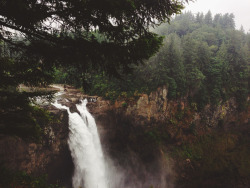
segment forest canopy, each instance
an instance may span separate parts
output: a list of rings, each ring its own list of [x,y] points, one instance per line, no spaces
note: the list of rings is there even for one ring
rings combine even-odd
[[[244,32],[243,27],[239,30],[235,29],[234,15],[228,13],[223,15],[219,14],[213,15],[210,11],[205,14],[201,13],[195,14],[188,12],[178,15],[171,20],[170,24],[162,24],[153,31],[164,37],[163,45],[157,53],[142,65],[135,67],[134,72],[128,75],[123,75],[121,79],[110,78],[104,73],[94,73],[87,76],[85,81],[92,87],[88,92],[91,94],[104,96],[109,99],[115,99],[126,96],[128,97],[137,95],[141,93],[149,93],[164,85],[168,86],[168,98],[171,100],[186,98],[200,110],[207,104],[217,105],[235,96],[240,109],[244,109],[247,104],[247,97],[249,93],[249,76],[250,54],[250,34]],[[74,78],[76,71],[72,69],[62,75],[59,70],[56,75],[61,75],[57,77],[59,82],[63,82],[80,85]]]
[[[54,81],[54,74],[62,70],[62,75],[71,70],[76,71],[74,75],[75,81],[79,83],[81,87],[87,88],[88,83],[85,77],[94,72],[105,72],[106,75],[119,77],[121,74],[131,72],[131,66],[140,64],[158,51],[162,43],[163,38],[154,33],[150,32],[149,28],[154,27],[164,22],[168,22],[173,14],[180,13],[183,8],[183,3],[189,1],[175,0],[176,1],[168,0],[0,0],[0,131],[7,134],[22,134],[18,136],[28,137],[31,136],[38,138],[41,130],[38,124],[40,117],[47,117],[47,114],[30,105],[30,98],[42,93],[34,93],[20,92],[17,88],[21,83],[30,86],[48,85]]]
[[[184,1],[159,0],[117,0],[115,1],[105,0],[6,0],[0,0],[0,40],[8,45],[9,52],[1,52],[1,69],[0,71],[2,75],[0,87],[10,84],[16,84],[23,83],[32,85],[41,84],[46,84],[52,81],[53,72],[55,67],[63,67],[67,69],[71,67],[77,68],[80,76],[93,69],[103,70],[111,75],[119,76],[119,72],[129,72],[131,64],[136,64],[141,63],[143,59],[147,59],[155,53],[159,48],[162,42],[162,38],[149,31],[149,27],[153,27],[163,22],[169,21],[172,15],[180,12],[183,7]]]

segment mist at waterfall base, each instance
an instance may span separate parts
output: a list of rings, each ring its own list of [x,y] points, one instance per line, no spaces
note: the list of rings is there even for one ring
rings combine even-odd
[[[86,108],[87,100],[85,99],[80,104],[76,104],[76,107],[79,113],[75,112],[71,113],[68,107],[61,105],[56,101],[53,105],[58,108],[67,110],[69,117],[69,135],[68,142],[75,168],[73,177],[72,178],[72,182],[73,188],[140,188],[149,187],[152,185],[157,188],[173,187],[171,186],[167,186],[165,173],[153,176],[148,171],[136,156],[137,155],[130,156],[132,159],[130,166],[126,166],[126,170],[118,164],[116,164],[103,152],[95,120]]]

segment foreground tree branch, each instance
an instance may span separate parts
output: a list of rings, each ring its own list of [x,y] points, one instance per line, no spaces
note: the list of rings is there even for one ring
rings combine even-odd
[[[120,72],[125,72],[131,70],[130,65],[140,63],[155,53],[159,48],[161,44],[162,38],[154,34],[150,33],[149,28],[170,20],[171,16],[180,12],[183,7],[183,3],[188,1],[176,0],[117,0],[113,1],[107,0],[0,0],[0,33],[2,38],[11,45],[14,45],[23,46],[24,49],[21,56],[27,62],[38,62],[42,62],[45,71],[50,71],[55,67],[61,66],[66,67],[76,66],[81,72],[86,72],[91,69],[103,70],[109,74],[118,76]],[[22,38],[22,45],[20,39]]]

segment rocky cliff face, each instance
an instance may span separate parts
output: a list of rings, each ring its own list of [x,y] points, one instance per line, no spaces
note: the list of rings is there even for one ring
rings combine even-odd
[[[200,136],[210,134],[222,134],[216,138],[223,138],[232,133],[232,138],[241,138],[241,133],[248,134],[249,130],[249,117],[250,119],[249,109],[243,112],[238,112],[236,102],[233,98],[215,107],[208,104],[202,111],[198,111],[196,104],[189,104],[185,98],[173,101],[168,100],[167,95],[168,92],[167,87],[161,87],[149,94],[142,94],[137,101],[117,101],[113,104],[100,98],[94,103],[88,103],[89,111],[94,115],[102,137],[102,142],[106,152],[110,155],[115,162],[124,169],[127,169],[126,173],[132,182],[134,177],[138,182],[145,181],[144,187],[151,185],[161,187],[194,187],[196,181],[194,174],[196,173],[197,178],[203,178],[210,183],[211,187],[222,184],[215,179],[206,177],[206,167],[201,167],[200,163],[189,158],[192,154],[192,150],[183,152],[182,155],[188,154],[187,158],[182,159],[178,158],[173,158],[168,154],[173,151],[172,147],[181,150],[182,146],[188,143],[193,144]],[[222,160],[227,156],[237,165],[243,163],[239,160],[233,161],[232,157],[226,150],[218,154],[218,160]],[[245,142],[236,141],[232,144],[235,146],[233,155],[238,152],[236,148]],[[218,148],[223,144],[210,141],[213,143],[203,143]],[[226,182],[226,171],[220,178]],[[217,173],[216,169],[212,169],[212,176]],[[201,169],[204,170],[203,175],[199,176]],[[227,143],[220,151],[229,146]],[[183,182],[177,185],[176,180]],[[236,180],[232,180],[232,185],[235,184]],[[146,181],[153,178],[156,181]],[[243,183],[246,185],[240,187],[247,187],[248,183]],[[238,173],[232,172],[233,176]],[[222,169],[228,167],[226,164]],[[206,164],[206,160],[201,162]]]
[[[68,116],[66,111],[62,111],[58,110],[51,106],[48,109],[53,117],[54,118],[53,122],[46,126],[42,128],[44,134],[43,135],[41,141],[37,143],[29,141],[25,141],[19,137],[0,135],[0,160],[5,167],[10,170],[17,171],[24,171],[30,174],[37,175],[41,175],[48,174],[48,181],[55,183],[58,179],[61,184],[71,186],[71,177],[73,169],[73,165],[72,160],[68,146],[67,142],[68,134]]]
[[[87,98],[89,102],[87,106],[91,114],[95,117],[102,143],[105,153],[112,158],[116,166],[122,167],[129,186],[129,182],[140,182],[132,186],[139,187],[144,187],[152,185],[160,187],[173,187],[173,183],[176,175],[172,170],[174,164],[171,158],[167,155],[169,145],[180,145],[184,142],[189,142],[194,138],[194,134],[202,135],[217,128],[230,129],[239,125],[248,125],[249,113],[245,112],[238,114],[236,102],[232,99],[216,107],[208,105],[200,112],[197,111],[195,104],[189,104],[185,98],[174,101],[168,100],[167,96],[168,92],[167,87],[164,86],[149,94],[143,94],[135,101],[117,101],[114,103],[104,100],[100,97],[82,95],[79,91],[72,89],[68,89],[60,101],[60,103],[69,106],[72,112],[77,112],[75,105],[80,99]],[[26,142],[19,138],[0,135],[0,159],[10,169],[25,171],[34,174],[42,174],[47,173],[50,181],[61,180],[62,184],[67,187],[71,187],[71,178],[73,170],[73,163],[67,143],[68,133],[68,116],[66,111],[61,111],[51,106],[47,108],[58,121],[43,127],[44,135],[40,144],[36,143]]]
[[[221,120],[227,125],[232,124],[237,124],[238,118],[237,104],[233,98],[215,107],[208,105],[200,112],[197,111],[196,104],[188,105],[187,99],[183,98],[176,101],[169,101],[167,98],[168,89],[164,86],[158,88],[157,91],[151,92],[150,95],[144,94],[139,98],[136,104],[131,105],[130,104],[126,110],[126,114],[130,116],[134,116],[141,117],[149,121],[154,120],[160,122],[168,120],[173,118],[173,116],[177,114],[175,113],[179,113],[188,109],[192,112],[191,123],[208,128],[214,128],[218,126]],[[244,117],[246,118],[241,119],[241,123],[247,123],[249,117]]]
[[[156,89],[158,90],[154,92],[151,92],[150,95],[144,94],[141,95],[141,96],[136,103],[137,104],[131,105],[129,105],[126,111],[126,114],[129,115],[139,116],[144,118],[148,120],[149,121],[153,119],[157,120],[158,121],[164,121],[164,120],[168,114],[169,113],[168,104],[169,103],[167,97],[168,91],[166,87],[165,86],[161,88]]]
[[[89,103],[88,105],[90,112],[96,116],[97,120],[100,119],[105,122],[104,118],[102,116],[108,119],[111,123],[113,118],[114,120],[118,113],[128,119],[132,119],[134,125],[144,126],[159,125],[163,125],[169,128],[170,137],[183,137],[178,139],[185,141],[185,137],[194,131],[199,134],[205,134],[215,129],[220,128],[225,130],[248,124],[250,116],[248,112],[250,110],[239,113],[237,109],[237,105],[235,99],[233,98],[215,107],[208,104],[202,111],[198,111],[196,103],[189,104],[186,98],[173,101],[168,100],[167,96],[168,92],[167,87],[163,86],[158,88],[156,91],[152,92],[148,95],[146,94],[142,94],[137,101],[130,102],[122,101],[117,101],[113,104],[98,97],[96,103]],[[111,120],[109,116],[112,116]]]

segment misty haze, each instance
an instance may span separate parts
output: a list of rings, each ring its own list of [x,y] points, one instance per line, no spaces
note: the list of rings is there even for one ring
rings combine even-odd
[[[148,1],[140,0],[73,0],[0,0],[0,188],[214,188],[250,188],[250,130],[249,80],[250,54],[250,0],[217,0],[205,1],[175,0]]]

